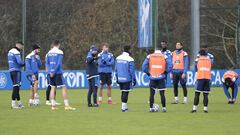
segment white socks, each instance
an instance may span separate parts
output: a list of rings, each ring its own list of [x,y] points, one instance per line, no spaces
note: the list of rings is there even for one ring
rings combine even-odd
[[[16,101],[14,100],[12,100],[12,107],[15,106],[16,106]]]
[[[174,100],[177,101],[178,101],[178,97],[174,97]]]
[[[99,101],[102,101],[102,97],[99,97]]]
[[[53,99],[51,99],[51,102],[52,106],[56,106],[56,101]]]
[[[202,110],[207,111],[208,107],[204,106],[204,109]]]
[[[64,104],[65,106],[69,106],[69,104],[68,99],[64,99]]]
[[[108,100],[112,100],[112,98],[110,97],[108,97]]]
[[[183,103],[187,103],[187,97],[184,97],[183,99]]]
[[[197,106],[193,105],[193,110],[197,110]]]
[[[125,110],[129,107],[127,107],[127,103],[123,103],[122,101],[122,108],[120,109]]]

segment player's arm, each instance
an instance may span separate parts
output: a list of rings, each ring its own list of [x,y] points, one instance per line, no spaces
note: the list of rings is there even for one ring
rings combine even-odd
[[[113,66],[114,64],[114,58],[112,54],[111,53],[111,58],[107,61],[106,62],[108,66]]]
[[[39,69],[42,65],[42,62],[38,54],[37,56],[37,61],[38,67]]]
[[[166,72],[168,73],[172,71],[172,66],[173,68],[172,62],[171,58],[170,60],[168,56],[165,57],[166,63]]]
[[[53,72],[51,73],[56,74],[57,70],[60,68],[62,59],[63,59],[63,55],[61,54],[58,55],[58,60],[55,67]]]
[[[22,60],[20,54],[16,54],[15,56],[16,60],[19,65],[24,66],[25,64]]]
[[[88,52],[86,59],[87,63],[89,63],[93,62],[94,59],[91,52]]]
[[[145,73],[149,76],[150,76],[149,69],[149,58],[146,58],[143,63],[142,66],[142,71]]]
[[[115,65],[115,70],[114,68],[116,80],[117,84],[118,82],[118,73],[117,69],[118,71],[117,66],[117,62]]]
[[[189,55],[185,54],[184,59],[184,71],[185,75],[188,70],[189,62],[188,56]]]
[[[31,74],[33,74],[31,62],[31,59],[26,59],[25,63],[26,69],[27,74],[33,75]]]
[[[133,83],[136,83],[135,72],[135,68],[134,61],[130,61],[129,64],[129,70],[131,77]]]
[[[105,66],[104,62],[102,58],[103,57],[100,53],[98,56],[98,64],[100,67],[104,67]]]
[[[197,72],[198,71],[197,67],[198,61],[198,57],[195,61],[194,67],[194,71]]]

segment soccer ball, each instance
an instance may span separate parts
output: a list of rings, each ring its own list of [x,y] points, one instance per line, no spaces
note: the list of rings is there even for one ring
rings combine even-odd
[[[158,104],[153,104],[153,109],[154,107],[155,112],[158,112],[160,107],[159,106]]]

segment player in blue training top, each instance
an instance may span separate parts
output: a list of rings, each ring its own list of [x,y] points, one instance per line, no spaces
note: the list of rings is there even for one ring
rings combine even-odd
[[[108,51],[109,49],[109,44],[107,43],[102,43],[102,48],[103,46],[102,52],[98,54],[98,71],[100,78],[100,86],[99,91],[100,89],[99,95],[99,99],[98,103],[100,104],[102,103],[103,89],[104,85],[106,84],[107,86],[108,104],[112,104],[111,90],[112,78],[112,72],[114,63],[114,59],[113,54]]]
[[[129,92],[133,89],[131,88],[136,85],[135,70],[134,60],[131,56],[131,46],[124,46],[124,51],[121,55],[116,58],[115,70],[117,82],[119,84],[120,88],[121,92],[122,90],[121,96],[122,106],[121,108],[122,112],[126,112],[128,111],[128,107],[127,104]]]
[[[50,76],[50,82],[51,88],[50,97],[52,106],[52,110],[57,110],[58,108],[56,107],[55,94],[57,86],[62,88],[62,95],[64,100],[65,110],[75,110],[77,109],[70,106],[69,106],[67,90],[65,85],[64,82],[62,74],[63,74],[62,64],[63,56],[63,51],[59,49],[60,47],[60,41],[56,40],[53,43],[53,48],[48,52],[47,56],[46,63],[48,66],[48,68]]]
[[[99,77],[98,72],[98,68],[97,64],[98,64],[97,58],[98,48],[94,45],[93,44],[90,48],[90,50],[87,55],[86,59],[87,69],[87,77],[89,85],[87,100],[88,102],[88,107],[97,107],[99,106],[97,102],[97,93]],[[91,97],[93,94],[93,105],[91,102]]]
[[[32,52],[27,55],[25,60],[26,70],[27,79],[29,80],[31,87],[30,93],[29,106],[35,105],[39,105],[40,103],[38,92],[38,77],[39,69],[42,65],[42,64],[41,60],[39,56],[40,50],[40,46],[36,44],[32,46]]]
[[[19,94],[21,83],[21,73],[22,67],[26,64],[22,61],[20,52],[22,49],[24,44],[23,43],[19,41],[20,42],[17,42],[15,47],[10,50],[9,49],[8,56],[8,60],[9,70],[11,78],[13,84],[12,101],[11,107],[14,109],[20,109],[24,107],[20,99],[20,92]],[[17,102],[18,100],[18,104]]]

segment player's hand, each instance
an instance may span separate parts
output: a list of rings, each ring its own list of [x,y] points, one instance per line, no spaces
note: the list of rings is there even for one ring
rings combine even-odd
[[[133,86],[137,85],[136,84],[136,79],[134,79],[133,82]]]
[[[185,79],[186,75],[184,72],[181,77],[183,79]]]
[[[37,80],[35,75],[32,75],[32,79],[33,81]]]
[[[50,73],[50,77],[53,78],[54,76],[54,74],[52,73]]]
[[[106,64],[106,62],[103,58],[102,63],[105,64]]]
[[[170,73],[170,78],[173,79],[173,75],[174,74]]]
[[[40,60],[40,56],[39,55],[35,55],[36,59]]]

